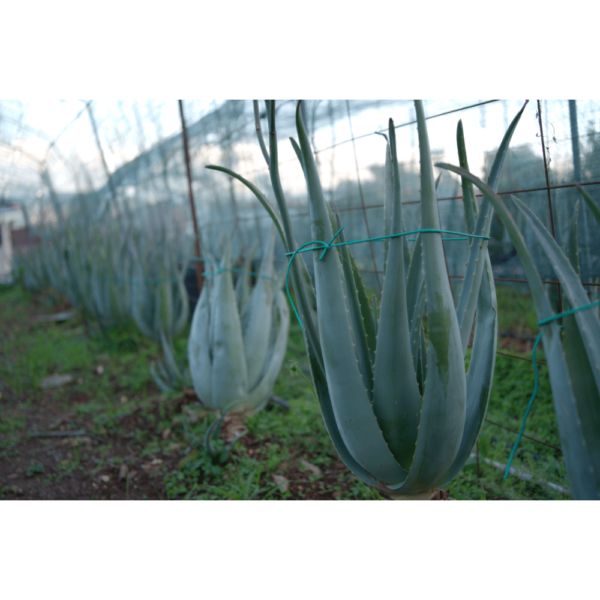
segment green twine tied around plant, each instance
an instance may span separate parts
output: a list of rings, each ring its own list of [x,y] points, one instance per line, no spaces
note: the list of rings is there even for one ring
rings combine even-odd
[[[290,257],[286,273],[286,290],[289,301],[293,309],[301,328],[304,327],[291,296],[289,289],[289,274],[292,263],[297,254],[323,248],[318,261],[322,261],[329,249],[342,246],[374,241],[379,241],[391,238],[401,237],[407,235],[418,233],[442,233],[463,236],[459,238],[442,238],[443,241],[455,241],[466,240],[469,238],[476,238],[488,240],[491,237],[437,229],[421,229],[400,233],[358,240],[353,240],[337,243],[332,243],[345,227],[342,226],[331,239],[329,243],[319,240],[309,241],[302,245],[293,252],[286,253],[286,256]],[[316,243],[316,247],[309,248],[309,246]]]

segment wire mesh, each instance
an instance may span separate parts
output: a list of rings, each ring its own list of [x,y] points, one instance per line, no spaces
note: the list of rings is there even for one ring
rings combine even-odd
[[[33,231],[85,212],[97,216],[127,214],[135,227],[151,235],[162,229],[189,241],[191,258],[193,234],[186,166],[178,108],[176,101],[0,101],[0,220],[11,212],[13,230],[25,228],[19,206],[25,206]],[[396,123],[405,227],[410,230],[420,228],[418,147],[413,103],[406,100],[307,100],[303,113],[326,198],[340,212],[347,239],[369,238],[383,235],[383,180],[385,141],[375,132],[385,132],[390,117]],[[600,194],[600,144],[599,101],[545,100],[529,102],[512,141],[498,187],[522,232],[544,282],[560,304],[559,284],[549,263],[520,214],[512,209],[510,195],[516,195],[537,213],[564,249],[571,215],[580,196],[574,184],[581,183],[594,198]],[[219,257],[227,240],[232,238],[234,254],[243,255],[257,242],[259,250],[271,224],[267,214],[245,186],[222,173],[204,169],[207,164],[225,166],[245,176],[271,199],[269,173],[257,140],[252,100],[189,100],[182,103],[186,118],[193,192],[200,235],[206,250]],[[458,119],[463,121],[471,171],[483,178],[488,173],[505,129],[524,102],[520,100],[425,101],[433,160],[458,164],[455,136]],[[287,100],[276,103],[281,176],[298,244],[312,239],[303,173],[288,138],[295,136],[296,101]],[[493,220],[489,248],[495,279],[500,284],[525,287],[526,279],[513,246],[500,220]],[[595,300],[600,287],[600,243],[591,211],[581,202],[579,238],[581,278]],[[443,229],[464,231],[461,185],[458,178],[444,172],[438,189],[439,209]],[[352,247],[367,287],[378,289],[381,283],[383,250],[377,242]],[[467,254],[467,244],[445,243],[446,253],[453,290],[459,292]],[[267,132],[265,108],[260,104],[262,130]],[[281,245],[277,250],[282,264],[284,259]]]

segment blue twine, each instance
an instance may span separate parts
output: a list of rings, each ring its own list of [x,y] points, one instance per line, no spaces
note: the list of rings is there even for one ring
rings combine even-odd
[[[534,368],[534,389],[531,397],[526,409],[518,436],[510,455],[504,475],[504,479],[508,478],[510,467],[523,435],[526,424],[527,418],[530,412],[539,387],[539,371],[536,359],[537,348],[542,338],[541,330],[537,337],[533,348],[532,357]],[[558,319],[595,306],[600,305],[600,301],[596,301],[555,315],[542,320],[537,323],[538,327]]]
[[[308,242],[302,245],[293,252],[285,253],[290,257],[286,273],[286,290],[289,301],[293,309],[301,328],[303,328],[302,322],[295,306],[292,300],[289,288],[289,273],[293,260],[297,254],[321,249],[323,249],[318,261],[322,261],[329,249],[331,248],[360,243],[383,240],[418,233],[443,233],[461,236],[464,236],[458,239],[467,240],[469,237],[489,240],[490,237],[445,230],[435,229],[419,229],[401,233],[358,240],[352,240],[341,243],[333,243],[336,237],[340,234],[344,227],[343,225],[332,238],[329,243],[318,240]],[[312,244],[317,244],[317,246],[312,248],[307,248]],[[458,238],[449,238],[453,240]]]

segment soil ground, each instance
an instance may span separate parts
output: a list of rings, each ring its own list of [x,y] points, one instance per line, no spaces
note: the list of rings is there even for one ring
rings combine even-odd
[[[168,394],[162,393],[149,375],[149,364],[160,357],[160,348],[129,326],[110,329],[107,340],[87,325],[78,314],[64,322],[37,322],[36,317],[53,315],[69,309],[68,303],[54,294],[31,295],[16,287],[0,291],[0,499],[287,499],[292,500],[383,499],[380,494],[354,477],[338,457],[325,430],[311,389],[300,373],[307,366],[300,328],[292,326],[286,360],[274,392],[290,403],[289,411],[276,404],[244,420],[227,415],[212,454],[207,453],[201,441],[214,416],[204,410],[192,389]],[[569,498],[561,452],[524,438],[513,466],[535,475],[533,483],[514,478],[505,481],[493,462],[505,463],[514,441],[520,422],[532,385],[531,363],[498,356],[495,382],[487,418],[478,443],[479,459],[473,458],[449,487],[451,496],[458,499]],[[551,446],[559,446],[547,377],[542,376],[538,401],[525,432]],[[509,353],[530,353],[534,331],[524,319],[509,327],[500,323],[499,348]],[[40,389],[44,376],[69,373],[73,380],[56,388]],[[185,356],[185,335],[176,347],[179,357]],[[544,482],[552,482],[566,489],[564,494],[551,489]],[[241,436],[230,449],[231,441],[241,432]]]

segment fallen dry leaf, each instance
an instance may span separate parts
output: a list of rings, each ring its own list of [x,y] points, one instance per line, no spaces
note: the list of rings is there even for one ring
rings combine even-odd
[[[100,478],[104,483],[108,483],[110,480],[110,475],[101,475]]]
[[[315,475],[322,475],[322,470],[318,467],[315,465],[305,460],[300,460],[299,462],[308,470]]]
[[[273,475],[272,478],[273,482],[277,485],[282,493],[288,492],[289,488],[289,482],[285,477],[278,475]]]

